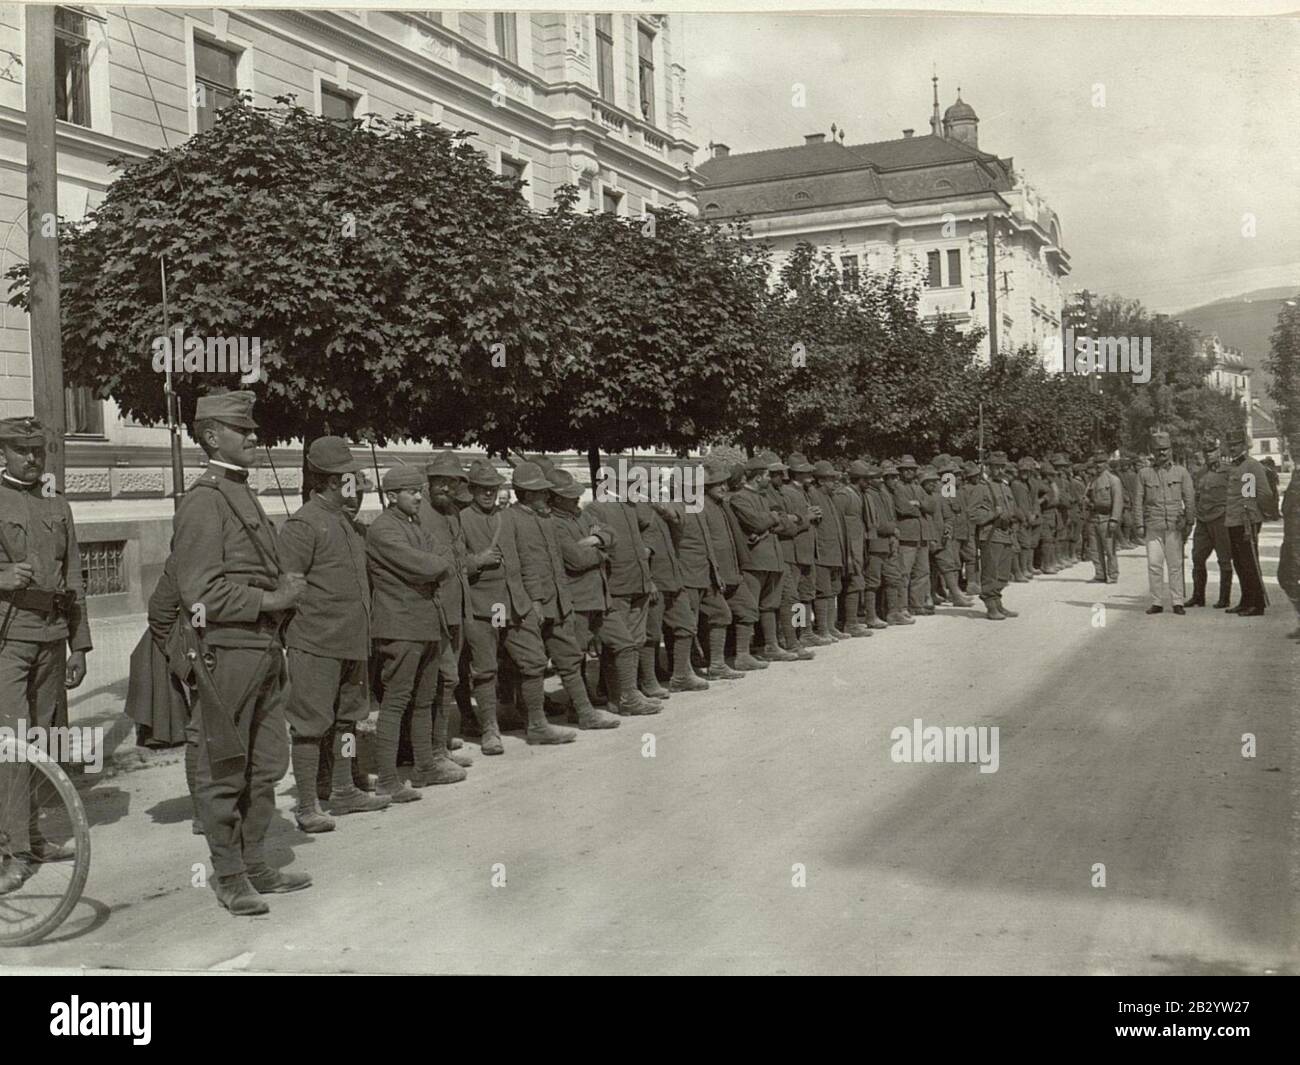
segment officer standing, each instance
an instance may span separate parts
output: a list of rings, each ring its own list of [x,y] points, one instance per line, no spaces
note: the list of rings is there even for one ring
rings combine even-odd
[[[1153,615],[1162,613],[1167,573],[1173,612],[1177,615],[1185,615],[1184,598],[1183,553],[1186,533],[1195,511],[1194,489],[1190,475],[1184,467],[1173,463],[1169,433],[1157,431],[1152,434],[1155,457],[1154,465],[1140,469],[1134,503],[1138,532],[1145,542],[1148,566],[1149,588],[1152,602],[1145,613]]]
[[[398,465],[385,472],[381,485],[389,504],[374,520],[365,536],[367,565],[372,591],[371,635],[381,694],[376,740],[379,794],[399,803],[421,799],[420,792],[399,778],[397,762],[399,741],[404,717],[410,720],[410,734],[417,777],[433,765],[433,704],[436,694],[441,643],[449,637],[437,598],[438,584],[453,571],[449,553],[439,549],[418,519],[426,477],[418,467]]]
[[[248,470],[258,458],[252,392],[230,392],[198,398],[192,434],[208,457],[208,467],[182,502],[174,518],[173,555],[180,599],[199,647],[194,663],[211,685],[199,701],[198,805],[211,853],[217,898],[233,915],[256,915],[269,911],[260,894],[296,891],[312,884],[306,874],[271,870],[264,860],[263,841],[275,813],[275,787],[289,766],[285,708],[284,616],[306,592],[305,579],[281,562],[278,536],[248,482]],[[242,759],[219,757],[219,737],[233,729],[245,753]]]
[[[933,503],[916,481],[918,465],[912,455],[904,454],[896,465],[901,478],[893,480],[886,475],[886,483],[892,492],[897,518],[900,564],[907,592],[906,609],[907,616],[925,612],[924,605],[925,594],[929,581],[928,548],[923,526],[923,515],[933,513]]]
[[[846,562],[846,538],[842,516],[833,496],[838,476],[830,462],[820,459],[814,466],[814,484],[809,493],[810,502],[821,512],[816,522],[815,605],[816,631],[821,637],[836,640],[849,639],[848,634],[839,630],[836,624],[839,605],[839,599]]]
[[[0,419],[0,449],[5,467],[0,475],[0,723],[18,732],[20,720],[30,727],[48,728],[67,724],[66,691],[80,686],[86,674],[86,653],[92,649],[75,527],[70,508],[58,486],[45,479],[46,445],[44,428],[34,417]],[[42,839],[35,820],[40,798],[31,790],[28,766],[13,762],[0,767],[0,786],[17,800],[6,804],[13,822],[0,825],[0,837],[9,836],[0,853],[0,895],[13,891],[34,874],[41,863],[71,859],[75,853],[68,845]]]
[[[813,466],[802,453],[794,452],[787,459],[790,480],[781,487],[785,511],[793,520],[795,526],[790,539],[782,538],[782,547],[787,568],[781,608],[789,614],[790,627],[798,630],[798,646],[786,647],[804,659],[811,659],[814,654],[812,648],[834,642],[816,634],[812,625],[816,592],[814,569],[816,561],[816,521],[821,515],[821,510],[813,505],[807,494],[813,482]]]
[[[731,472],[723,461],[711,457],[705,459],[703,516],[716,565],[722,603],[702,601],[701,609],[709,618],[707,680],[742,680],[746,671],[766,668],[749,655],[749,640],[758,617],[757,603],[753,600],[740,567],[745,548],[737,539],[738,527],[726,503]],[[749,663],[730,666],[724,659],[729,632],[734,642],[736,657],[743,651]],[[728,628],[719,631],[724,619]]]
[[[1119,478],[1110,470],[1105,453],[1098,453],[1093,456],[1094,474],[1085,491],[1089,516],[1088,521],[1094,574],[1093,583],[1118,583],[1117,537],[1123,512],[1123,486]]]
[[[781,517],[772,510],[761,490],[767,478],[770,461],[762,455],[756,455],[745,464],[742,486],[730,496],[727,502],[745,541],[746,555],[741,562],[744,578],[758,607],[762,642],[760,654],[768,661],[797,661],[798,656],[779,647],[776,614],[780,607],[781,586],[785,569],[776,532],[781,523]],[[738,639],[736,655],[738,663],[743,659]],[[746,648],[744,658],[750,657]]]
[[[1014,499],[1006,482],[1007,458],[1005,452],[995,451],[990,455],[988,463],[989,478],[972,493],[970,504],[970,520],[978,531],[980,554],[980,596],[985,604],[988,619],[998,621],[1018,616],[1017,612],[1007,609],[1002,602],[1002,593],[1010,577],[1010,552],[1015,546],[1013,530]]]
[[[369,712],[370,597],[365,543],[349,519],[343,501],[357,492],[357,476],[361,466],[340,436],[322,436],[311,442],[306,457],[308,501],[286,521],[280,535],[280,550],[285,568],[305,575],[307,588],[286,631],[290,691],[286,709],[292,742],[291,755],[298,800],[295,815],[299,828],[308,834],[333,831],[336,823],[320,811],[316,785],[324,744],[332,742],[333,763],[329,811],[337,816],[385,809],[391,800],[383,796],[371,796],[355,785],[351,767],[356,751],[355,727]]]
[[[1264,615],[1266,598],[1259,562],[1257,540],[1260,527],[1263,521],[1276,515],[1276,498],[1264,467],[1249,455],[1249,446],[1245,431],[1238,429],[1229,433],[1225,442],[1225,451],[1231,458],[1227,474],[1225,522],[1229,536],[1233,566],[1240,579],[1242,594],[1241,602],[1226,611],[1247,617]]]
[[[1228,475],[1220,460],[1219,448],[1216,441],[1208,441],[1202,453],[1204,462],[1193,476],[1196,505],[1196,518],[1192,548],[1193,594],[1185,606],[1205,606],[1208,578],[1207,563],[1210,553],[1215,553],[1219,569],[1219,596],[1213,607],[1220,609],[1230,606],[1233,577],[1231,547],[1226,524]]]

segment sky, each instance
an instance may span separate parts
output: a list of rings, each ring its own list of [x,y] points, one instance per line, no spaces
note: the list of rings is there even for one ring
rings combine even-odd
[[[1173,312],[1261,288],[1300,285],[1300,18],[1206,17],[993,16],[946,14],[809,15],[684,13],[687,108],[701,163],[709,141],[723,141],[735,153],[801,144],[804,134],[843,127],[849,144],[896,138],[906,126],[929,133],[932,68],[938,73],[941,111],[960,94],[978,113],[980,148],[1011,159],[1057,212],[1073,269],[1066,287],[1139,298],[1153,311]],[[796,107],[795,85],[804,86],[805,107]]]

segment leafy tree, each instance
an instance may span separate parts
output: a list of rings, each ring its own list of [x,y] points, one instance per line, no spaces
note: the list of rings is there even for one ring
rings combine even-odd
[[[1267,392],[1275,404],[1276,420],[1284,442],[1284,451],[1294,452],[1295,443],[1300,437],[1300,293],[1295,298],[1284,302],[1271,339],[1270,353],[1265,365],[1272,377]]]

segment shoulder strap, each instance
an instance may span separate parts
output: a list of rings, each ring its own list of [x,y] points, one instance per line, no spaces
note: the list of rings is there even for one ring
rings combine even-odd
[[[234,515],[243,528],[258,554],[277,576],[281,574],[282,570],[277,560],[268,553],[256,536],[244,517],[215,485],[205,485],[216,492],[217,496]]]

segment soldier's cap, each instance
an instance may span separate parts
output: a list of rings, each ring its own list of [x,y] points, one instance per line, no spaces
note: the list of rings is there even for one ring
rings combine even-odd
[[[1105,452],[1099,451],[1094,453],[1091,461],[1095,463],[1106,463],[1109,461],[1109,457]]]
[[[1035,464],[1032,458],[1026,456],[1019,459],[1017,464],[1017,468],[1023,470],[1032,470],[1035,468]]]
[[[937,468],[941,474],[947,473],[960,474],[962,471],[962,464],[959,458],[955,456],[949,456],[943,465]]]
[[[909,454],[904,454],[900,460],[896,464],[900,470],[909,468],[914,469],[918,468],[918,464],[913,456]]]
[[[813,473],[818,477],[834,477],[838,476],[838,472],[832,464],[827,460],[818,460],[813,467]]]
[[[1056,472],[1054,466],[1051,461],[1046,458],[1039,463],[1040,472],[1048,474],[1053,474]]]
[[[929,464],[941,473],[948,464],[951,458],[947,453],[941,453],[933,458]]]
[[[1246,441],[1246,436],[1244,431],[1240,429],[1233,429],[1226,434],[1224,442],[1226,446],[1233,447],[1241,447],[1245,445]]]
[[[384,472],[381,484],[383,491],[393,491],[414,489],[418,490],[423,488],[425,483],[425,476],[419,467],[408,465],[395,465]]]
[[[968,476],[978,476],[980,472],[980,467],[975,461],[967,460],[962,467],[964,473]]]
[[[796,452],[792,452],[788,457],[786,461],[789,471],[793,473],[810,473],[814,472],[814,467],[802,453]]]
[[[746,461],[743,468],[746,476],[759,472],[767,471],[769,464],[768,459],[760,451]]]
[[[1167,448],[1171,446],[1171,440],[1169,432],[1157,431],[1151,434],[1152,446],[1156,449]]]
[[[897,476],[899,473],[898,467],[893,463],[889,461],[883,461],[880,466],[881,476]]]
[[[730,481],[731,469],[723,462],[710,458],[705,458],[703,465],[703,482],[705,487]]]
[[[364,464],[354,457],[343,437],[335,436],[322,436],[313,440],[308,449],[306,458],[308,467],[317,472],[327,474],[355,473],[364,468]]]
[[[554,468],[548,475],[548,482],[551,492],[564,498],[577,499],[583,495],[584,489],[566,469]]]
[[[872,476],[873,465],[861,460],[854,460],[849,464],[847,472],[850,477],[856,478]],[[876,470],[877,475],[880,471]]]
[[[46,442],[43,428],[39,420],[30,416],[0,419],[0,441],[14,446],[25,447],[33,447],[44,446]]]
[[[517,490],[523,490],[536,491],[549,489],[551,486],[540,466],[532,462],[523,462],[514,467],[511,480],[512,487]]]
[[[767,463],[766,468],[768,472],[783,472],[787,470],[787,466],[775,452],[768,450],[760,451],[757,457],[761,458]]]
[[[465,472],[456,453],[450,450],[445,450],[435,455],[431,462],[426,465],[425,470],[426,477],[448,477],[463,480],[467,479]]]
[[[922,466],[919,476],[919,481],[923,483],[930,481],[935,481],[939,480],[939,473],[937,469],[930,465]]]
[[[1058,452],[1051,454],[1050,459],[1054,466],[1068,466],[1070,461],[1066,455],[1062,452]]]
[[[484,457],[477,457],[470,464],[466,472],[462,475],[469,484],[478,487],[499,487],[506,483],[506,479],[500,474],[489,460]],[[524,466],[531,466],[541,480],[545,481],[535,464],[525,462]],[[549,487],[545,483],[541,487]]]
[[[1006,465],[1008,462],[1008,457],[1005,451],[993,451],[990,455],[988,461],[990,465]]]
[[[200,396],[196,402],[195,420],[206,419],[215,420],[236,428],[249,429],[257,429],[257,424],[251,415],[257,397],[250,391],[231,391],[217,394]]]

